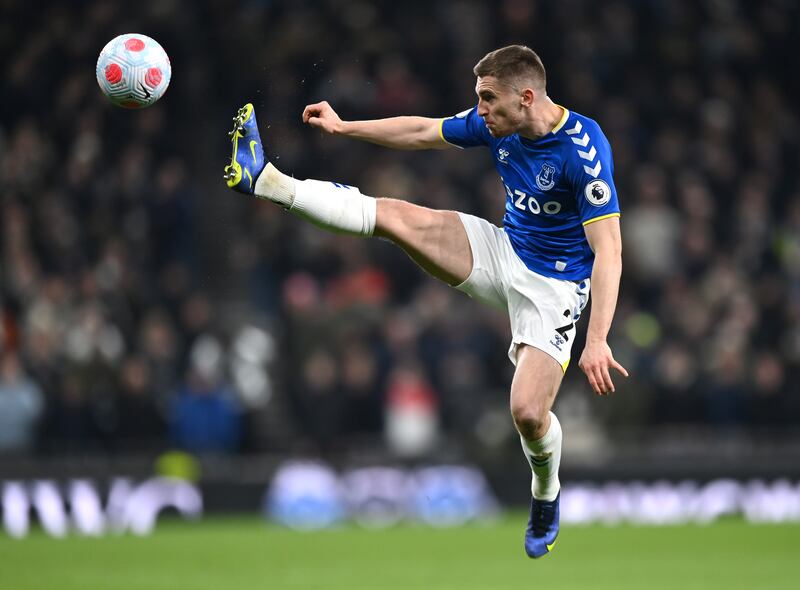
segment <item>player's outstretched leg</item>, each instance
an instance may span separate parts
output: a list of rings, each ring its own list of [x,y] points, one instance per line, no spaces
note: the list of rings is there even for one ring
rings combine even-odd
[[[312,180],[299,181],[282,173],[271,163],[266,160],[253,106],[250,102],[238,111],[233,120],[235,125],[229,134],[232,144],[231,163],[225,167],[224,178],[231,189],[277,203],[295,214],[312,222],[320,227],[334,232],[369,236],[374,232],[376,215],[376,199],[362,194],[356,187],[337,183]]]

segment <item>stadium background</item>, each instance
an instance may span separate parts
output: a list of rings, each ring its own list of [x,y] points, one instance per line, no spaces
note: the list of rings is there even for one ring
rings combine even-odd
[[[800,478],[800,200],[796,52],[800,14],[792,1],[458,1],[389,3],[337,0],[321,2],[32,2],[1,0],[0,195],[2,201],[0,281],[0,481],[149,475],[155,470],[198,474],[211,509],[255,509],[276,465],[288,458],[318,458],[334,466],[468,464],[480,467],[503,505],[524,506],[527,469],[506,408],[510,377],[506,318],[431,280],[388,243],[328,235],[268,205],[227,191],[220,175],[228,157],[230,117],[244,102],[253,101],[269,152],[280,168],[301,178],[331,179],[359,186],[366,194],[404,198],[432,207],[464,210],[500,223],[504,196],[490,158],[479,151],[399,152],[318,134],[299,120],[304,104],[326,99],[346,118],[453,114],[475,104],[472,65],[487,51],[507,43],[526,43],[539,52],[548,70],[548,91],[555,101],[598,120],[613,146],[625,244],[621,294],[610,342],[617,358],[632,373],[609,399],[594,397],[576,363],[568,370],[556,407],[566,431],[563,480],[631,479]],[[163,100],[145,111],[125,111],[108,105],[93,80],[96,55],[109,38],[125,32],[142,32],[160,41],[172,59],[173,81]],[[172,461],[162,453],[176,448],[199,460]]]

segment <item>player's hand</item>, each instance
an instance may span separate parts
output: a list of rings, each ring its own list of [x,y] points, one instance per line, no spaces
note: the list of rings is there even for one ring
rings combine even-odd
[[[611,350],[607,343],[603,341],[587,341],[579,362],[579,366],[585,373],[594,392],[599,395],[608,395],[616,390],[610,376],[610,368],[613,368],[628,378],[628,372],[624,367],[614,360]]]
[[[337,134],[341,129],[343,122],[335,111],[326,100],[318,103],[306,106],[302,114],[303,122],[330,134]]]

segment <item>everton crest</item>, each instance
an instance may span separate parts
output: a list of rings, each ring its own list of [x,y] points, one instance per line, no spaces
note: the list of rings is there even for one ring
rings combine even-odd
[[[545,161],[535,179],[536,183],[539,189],[543,191],[547,191],[553,188],[555,184],[555,167],[549,163]]]

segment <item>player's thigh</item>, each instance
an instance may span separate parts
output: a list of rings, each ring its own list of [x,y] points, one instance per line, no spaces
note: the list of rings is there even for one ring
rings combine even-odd
[[[404,201],[382,198],[377,200],[376,225],[374,235],[386,238],[400,246],[421,267],[435,277],[451,285],[461,284],[469,277],[473,264],[473,257],[468,237],[461,220],[456,212],[430,209]]]
[[[512,414],[517,422],[523,421],[534,424],[544,420],[552,406],[563,378],[564,370],[554,357],[540,349],[526,344],[520,344],[517,348],[516,368],[512,382],[510,403]]]

